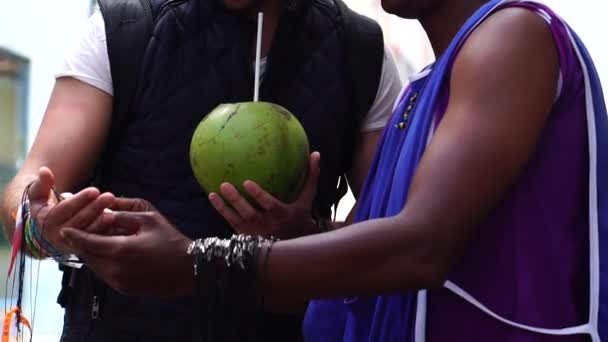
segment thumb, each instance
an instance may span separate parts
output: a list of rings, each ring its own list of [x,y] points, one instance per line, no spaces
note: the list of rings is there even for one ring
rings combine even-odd
[[[320,173],[320,152],[313,152],[310,156],[308,166],[308,173],[304,187],[300,196],[300,199],[308,203],[312,203],[316,194],[317,189],[317,185]]]
[[[32,184],[29,189],[28,194],[30,201],[47,201],[52,187],[54,183],[54,176],[50,169],[46,167],[41,167],[38,173],[38,177]]]

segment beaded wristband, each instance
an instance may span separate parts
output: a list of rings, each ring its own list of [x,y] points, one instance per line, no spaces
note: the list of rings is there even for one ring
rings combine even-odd
[[[38,227],[34,220],[30,219],[31,223],[31,228],[33,239],[37,246],[42,250],[45,255],[54,259],[62,256],[64,253],[59,250],[55,247],[42,236],[42,232],[37,229]]]
[[[21,213],[21,223],[23,226],[23,237],[26,245],[32,257],[39,259],[50,257],[57,261],[63,261],[65,258],[65,254],[55,247],[47,240],[43,236],[31,214],[30,207],[30,202],[28,196],[29,191],[33,183],[32,181],[25,189],[22,196],[21,205],[18,211]],[[58,202],[63,199],[53,187],[52,190]]]

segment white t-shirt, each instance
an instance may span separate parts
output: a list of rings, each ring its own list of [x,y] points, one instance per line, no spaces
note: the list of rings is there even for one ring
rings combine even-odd
[[[65,55],[62,66],[55,76],[56,78],[65,77],[72,77],[97,88],[113,96],[113,88],[107,47],[104,20],[100,12],[96,11],[90,18],[85,29]],[[383,129],[391,114],[393,105],[402,88],[402,84],[394,58],[386,46],[385,51],[382,72],[377,94],[373,104],[362,123],[362,132],[368,132]],[[265,58],[261,64],[260,70],[261,76],[266,66]]]

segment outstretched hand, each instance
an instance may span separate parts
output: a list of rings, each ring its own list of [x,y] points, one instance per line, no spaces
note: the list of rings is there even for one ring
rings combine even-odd
[[[60,250],[67,252],[71,252],[70,246],[60,237],[59,230],[63,227],[71,227],[79,229],[101,230],[106,223],[107,216],[103,214],[105,209],[111,205],[115,199],[113,195],[108,193],[101,194],[97,188],[87,188],[73,195],[66,195],[60,202],[53,193],[54,177],[50,169],[43,167],[39,170],[38,177],[29,188],[28,196],[30,203],[30,212],[43,237]]]

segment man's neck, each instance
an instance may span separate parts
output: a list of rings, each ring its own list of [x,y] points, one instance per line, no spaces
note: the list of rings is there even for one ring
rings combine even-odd
[[[262,43],[261,52],[262,56],[267,56],[271,48],[280,19],[282,10],[283,2],[282,0],[262,0],[258,8],[254,10],[251,10],[250,16],[257,24],[258,13],[261,12],[264,14],[263,30],[262,35]],[[255,43],[253,47],[255,49]]]
[[[447,48],[452,40],[459,30],[473,13],[481,7],[488,0],[445,0],[431,15],[424,17],[418,19],[427,34],[436,57],[439,57]]]

